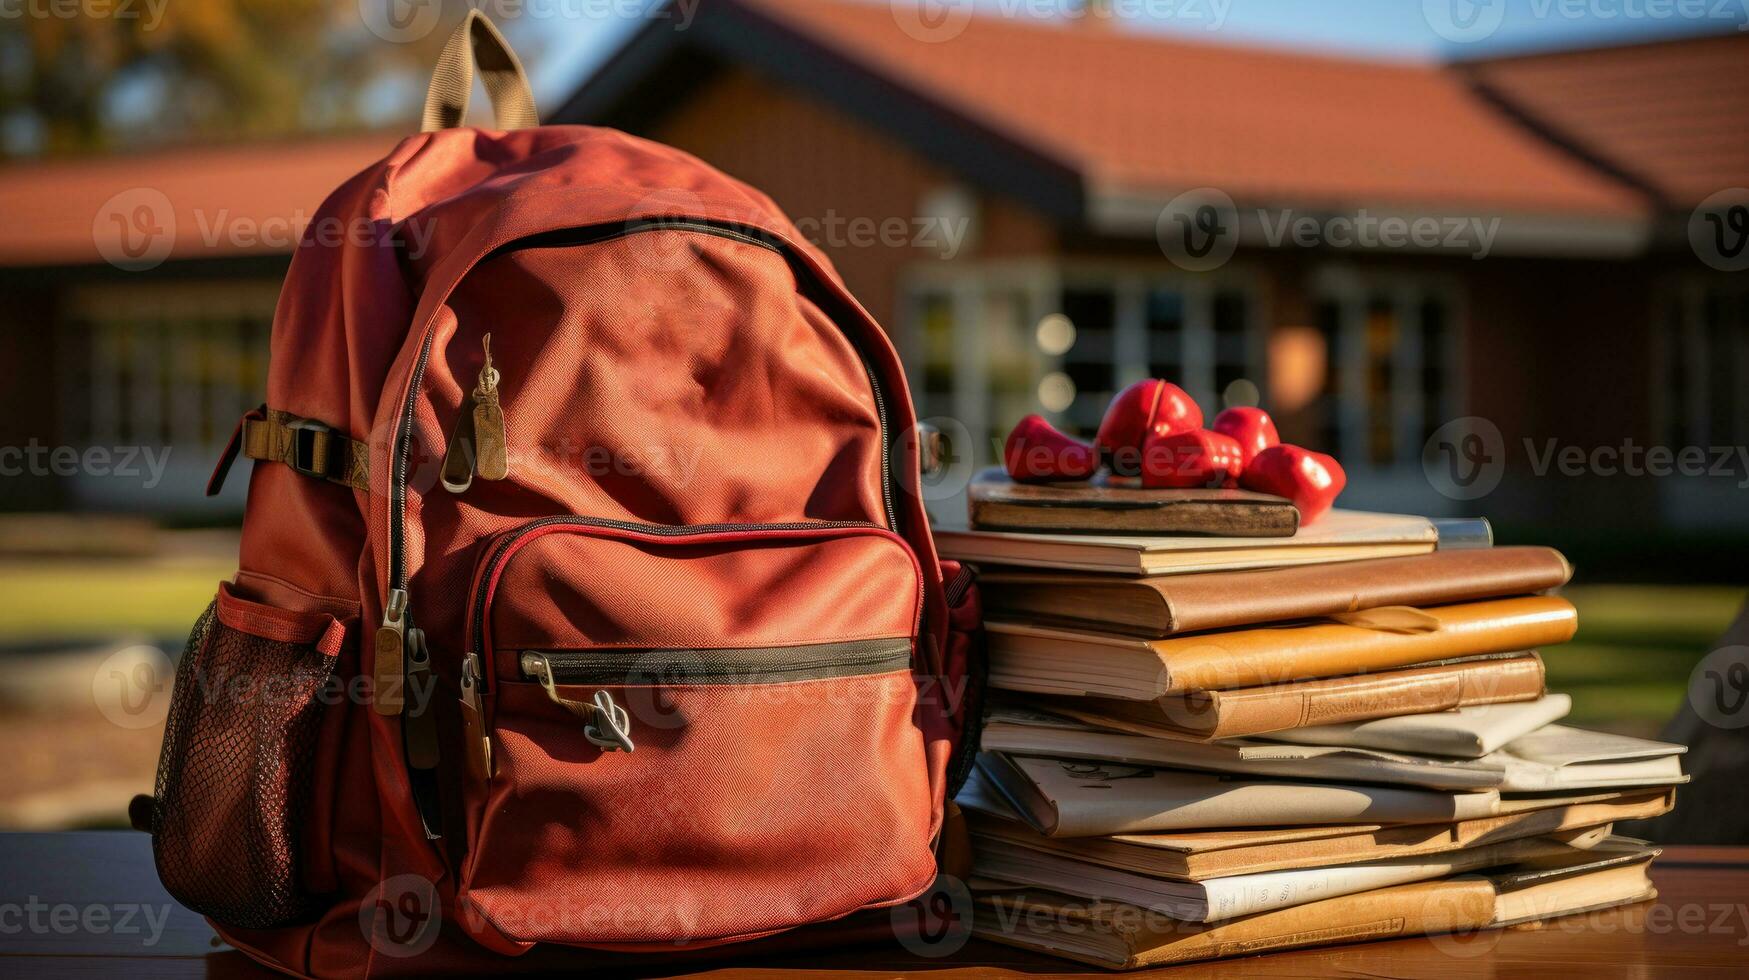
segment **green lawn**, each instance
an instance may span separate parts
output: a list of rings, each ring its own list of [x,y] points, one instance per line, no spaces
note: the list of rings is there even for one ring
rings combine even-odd
[[[184,636],[214,595],[219,581],[235,573],[235,560],[182,560],[171,562],[87,560],[6,561],[0,564],[0,646],[11,647],[132,634],[155,638]]]
[[[1578,724],[1644,734],[1655,732],[1675,713],[1684,697],[1690,672],[1734,618],[1749,589],[1721,586],[1591,585],[1570,587],[1565,594],[1579,610],[1579,632],[1573,643],[1543,650],[1551,689],[1571,693],[1575,705],[1570,720]]]

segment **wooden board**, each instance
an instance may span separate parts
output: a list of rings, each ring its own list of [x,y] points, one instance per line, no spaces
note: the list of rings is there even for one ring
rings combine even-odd
[[[1487,978],[1529,976],[1652,977],[1672,975],[1695,978],[1740,976],[1749,936],[1739,908],[1749,884],[1749,848],[1667,847],[1651,869],[1660,897],[1654,902],[1570,917],[1534,930],[1509,930],[1435,939],[1421,938],[1342,945],[1127,973],[1111,973],[973,938],[950,923],[920,941],[835,941],[830,948],[786,956],[755,955],[734,945],[712,948],[713,961],[603,970],[594,958],[541,946],[530,957],[549,951],[547,970],[568,975],[679,978],[691,975],[717,980],[787,980],[824,974],[873,980],[913,976],[926,980],[1111,980],[1225,980],[1234,976],[1298,978],[1328,976]],[[279,976],[219,942],[201,917],[175,904],[156,879],[148,835],[128,832],[69,832],[44,834],[0,833],[0,864],[13,914],[0,934],[0,976],[71,976],[149,978],[274,978]],[[100,928],[64,928],[63,908],[101,913]],[[908,920],[881,909],[879,922],[921,921],[934,928],[939,912]],[[539,968],[526,958],[503,961],[502,975]],[[433,971],[438,964],[412,959],[402,969]]]
[[[1236,489],[1142,489],[1136,481],[1102,475],[1089,482],[1034,484],[1015,483],[999,467],[982,471],[968,487],[970,526],[985,530],[1034,531],[1112,534],[1205,535],[1270,538],[1294,536],[1300,522],[1297,507],[1283,498]]]

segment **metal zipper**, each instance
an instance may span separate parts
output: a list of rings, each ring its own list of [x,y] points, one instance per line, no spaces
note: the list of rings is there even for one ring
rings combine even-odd
[[[776,532],[851,529],[887,530],[869,521],[807,521],[760,523],[718,523],[687,525],[663,525],[608,518],[597,518],[574,515],[559,515],[532,521],[504,535],[485,559],[473,597],[468,650],[478,653],[484,653],[484,622],[488,596],[496,570],[516,541],[530,533],[551,526],[598,527],[654,536],[679,538],[719,533],[771,531]],[[918,607],[920,611],[925,600],[923,577],[918,573]]]
[[[784,257],[794,271],[802,268],[783,245],[769,239],[724,226],[696,220],[643,219],[629,223],[558,230],[529,236],[491,250],[481,262],[511,251],[533,248],[599,244],[643,232],[671,230],[704,234],[766,248]],[[391,456],[390,499],[390,590],[405,589],[408,581],[405,556],[406,471],[410,460],[413,417],[435,339],[435,330],[427,329],[414,365],[395,438],[395,451]],[[887,530],[898,530],[891,483],[890,427],[885,396],[878,376],[865,352],[848,331],[841,330],[866,370],[876,407],[880,431],[882,496]]]
[[[544,674],[560,685],[661,683],[667,685],[699,683],[775,683],[798,678],[819,679],[878,673],[909,668],[912,641],[905,637],[753,648],[674,649],[623,649],[575,651],[534,651],[523,653],[520,666],[525,677],[537,679]],[[659,661],[650,660],[652,653],[664,657]]]

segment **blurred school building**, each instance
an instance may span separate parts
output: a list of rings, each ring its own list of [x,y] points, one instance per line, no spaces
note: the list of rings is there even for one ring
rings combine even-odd
[[[1580,452],[1591,472],[1625,449],[1749,446],[1749,285],[1745,237],[1717,195],[1749,184],[1749,34],[1436,65],[1319,56],[978,16],[945,41],[879,5],[797,0],[706,0],[686,30],[655,17],[546,120],[616,126],[681,147],[768,192],[814,237],[902,348],[922,415],[956,419],[982,462],[1010,423],[1033,410],[1090,433],[1113,390],[1148,374],[1180,382],[1207,408],[1260,397],[1287,437],[1335,452],[1351,472],[1350,505],[1606,524],[1630,512],[1649,527],[1749,526],[1742,490],[1749,459],[1713,476],[1563,476],[1560,452]],[[238,414],[260,401],[271,312],[296,229],[330,189],[393,145],[391,134],[194,149],[0,168],[0,364],[7,365],[0,446],[173,446],[167,473],[156,489],[78,474],[0,481],[0,509],[151,509],[170,516],[200,511],[199,486]],[[1473,415],[1498,429],[1446,433],[1429,445],[1443,423]],[[1465,492],[1503,467],[1501,489],[1476,502]],[[236,510],[245,481],[235,480],[216,506]]]

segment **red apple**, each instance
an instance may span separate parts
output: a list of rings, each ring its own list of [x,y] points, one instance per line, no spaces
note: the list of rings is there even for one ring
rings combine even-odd
[[[1091,445],[1061,432],[1039,415],[1033,414],[1022,419],[1009,434],[1005,444],[1004,454],[1005,468],[1012,479],[1022,482],[1037,482],[1087,480],[1098,470],[1099,456]]]
[[[1217,415],[1210,428],[1237,440],[1242,451],[1242,466],[1248,465],[1256,455],[1265,449],[1281,444],[1275,424],[1266,411],[1255,407],[1233,407],[1224,410]]]
[[[1197,429],[1149,437],[1143,450],[1141,481],[1144,488],[1182,488],[1218,486],[1240,474],[1242,450],[1239,443],[1228,435],[1204,429]]]
[[[1341,466],[1333,457],[1290,445],[1278,445],[1260,451],[1242,471],[1239,482],[1243,488],[1289,498],[1300,511],[1302,524],[1310,524],[1327,512],[1346,485],[1346,476]]]
[[[1180,387],[1159,379],[1145,379],[1131,385],[1114,397],[1105,414],[1096,437],[1096,444],[1107,465],[1118,475],[1133,476],[1140,472],[1143,446],[1150,435],[1160,436],[1199,429],[1203,420],[1200,408]]]

